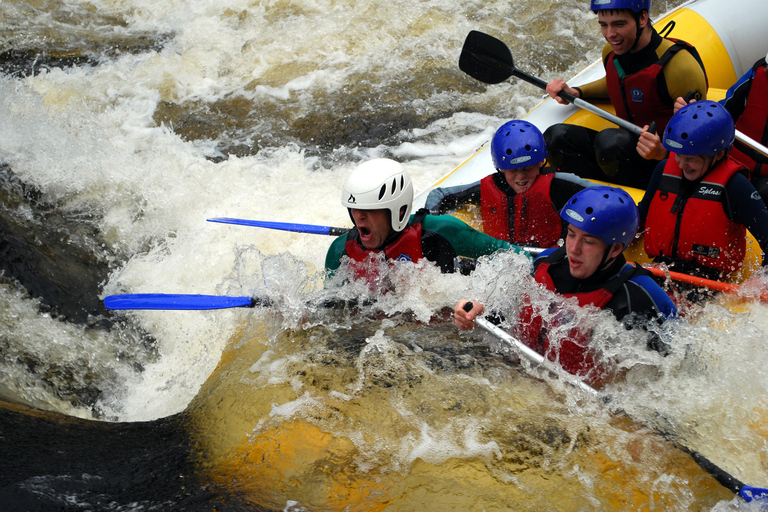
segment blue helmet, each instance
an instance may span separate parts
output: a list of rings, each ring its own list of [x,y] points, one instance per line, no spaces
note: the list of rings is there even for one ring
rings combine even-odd
[[[734,122],[730,114],[723,106],[716,102],[708,100],[703,100],[687,105],[679,110],[671,119],[664,130],[662,138],[662,145],[668,150],[677,154],[694,156],[701,155],[714,156],[722,150],[731,147],[735,138],[735,129]]]
[[[505,123],[496,132],[491,143],[491,151],[494,167],[500,171],[530,166],[546,159],[546,149],[543,135],[537,127],[527,121],[513,120]]]
[[[622,243],[625,249],[634,238],[639,225],[639,215],[637,206],[631,196],[625,191],[621,189],[607,186],[593,186],[584,189],[572,196],[561,210],[560,215],[566,222],[592,235],[600,238],[609,245],[616,243]]]
[[[636,13],[638,13],[644,10],[650,12],[651,6],[651,0],[591,0],[590,7],[592,11],[628,9]]]

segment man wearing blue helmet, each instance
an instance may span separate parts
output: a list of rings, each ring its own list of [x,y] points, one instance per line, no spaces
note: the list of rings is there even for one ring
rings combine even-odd
[[[597,13],[602,33],[607,42],[602,52],[606,77],[578,87],[569,87],[563,79],[557,79],[547,84],[547,91],[557,102],[566,103],[557,94],[563,90],[584,100],[610,101],[619,117],[644,128],[640,137],[620,128],[610,128],[600,132],[575,125],[555,124],[544,133],[550,156],[550,162],[562,170],[575,173],[581,177],[609,181],[617,184],[645,189],[657,163],[666,157],[666,151],[657,135],[650,128],[653,124],[660,133],[672,116],[675,99],[679,97],[701,99],[706,97],[707,87],[706,75],[695,48],[686,43],[661,37],[652,26],[649,17],[651,0],[591,0],[591,9]]]
[[[658,166],[640,205],[640,215],[645,224],[644,248],[647,254],[656,262],[667,263],[674,270],[711,279],[722,279],[741,267],[746,253],[746,229],[750,231],[759,244],[764,254],[768,251],[768,211],[760,196],[746,176],[746,169],[728,154],[735,137],[734,122],[727,110],[718,103],[706,100],[686,105],[675,114],[662,134],[664,146],[671,152],[669,158]],[[764,255],[763,266],[768,263]]]
[[[472,204],[480,207],[483,232],[497,238],[522,246],[550,248],[555,247],[564,235],[565,225],[557,213],[573,194],[593,184],[572,174],[558,173],[552,168],[545,168],[547,153],[542,134],[536,126],[524,120],[512,120],[503,124],[494,135],[490,147],[494,167],[497,171],[470,185],[446,188],[436,188],[428,195],[426,206],[432,213],[441,214],[449,213],[466,204]]]
[[[649,322],[661,321],[676,316],[676,308],[668,296],[655,282],[647,270],[628,263],[622,253],[634,238],[639,220],[637,207],[629,194],[620,189],[606,186],[594,186],[583,190],[572,197],[563,208],[560,215],[569,225],[564,247],[544,251],[534,260],[533,271],[534,280],[548,289],[567,298],[575,297],[581,307],[590,305],[609,310],[629,328],[647,326]],[[570,373],[587,377],[593,385],[601,381],[604,371],[596,361],[589,344],[589,333],[578,332],[561,341],[557,349],[551,348],[546,335],[548,324],[556,315],[538,316],[527,305],[521,314],[519,333],[523,342],[553,360],[557,360],[564,369]],[[473,301],[473,308],[468,312],[463,309],[467,301],[460,301],[454,311],[455,324],[462,330],[473,329],[473,319],[484,312],[483,304]],[[652,333],[649,337],[649,347],[663,352],[665,345]]]

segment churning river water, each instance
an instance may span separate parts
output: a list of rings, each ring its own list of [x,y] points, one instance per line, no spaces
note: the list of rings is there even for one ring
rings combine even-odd
[[[379,295],[362,286],[324,287],[323,262],[331,237],[209,223],[205,219],[218,216],[348,227],[352,224],[339,199],[342,182],[353,167],[370,157],[391,157],[405,163],[419,193],[471,155],[503,121],[522,116],[540,100],[542,92],[517,80],[487,87],[463,74],[456,64],[465,35],[474,28],[496,35],[511,47],[517,67],[544,79],[572,75],[599,57],[603,41],[594,15],[578,0],[513,1],[175,0],[0,0],[0,501],[2,510],[401,510],[745,510],[746,506],[646,424],[635,422],[515,359],[499,341],[477,333],[458,334],[448,309],[460,298],[477,298],[512,307],[522,291],[532,291],[525,258],[508,254],[481,261],[472,276],[444,275],[425,265],[390,275],[397,292]],[[609,390],[620,409],[670,429],[732,473],[756,486],[768,486],[767,316],[764,304],[747,303],[734,312],[715,301],[694,311],[669,334],[676,351],[665,359],[637,348],[636,340],[605,315],[593,315],[594,328],[627,375]],[[100,301],[108,294],[149,292],[270,297],[272,307],[210,311],[107,311]],[[324,308],[324,299],[376,298],[375,306]],[[681,2],[657,1],[652,14],[658,16]]]

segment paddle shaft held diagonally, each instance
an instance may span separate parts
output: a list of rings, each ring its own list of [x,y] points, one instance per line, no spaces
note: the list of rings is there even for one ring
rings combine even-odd
[[[468,34],[463,47],[459,62],[460,69],[477,80],[489,84],[496,84],[506,80],[512,75],[546,91],[547,83],[516,68],[510,51],[506,44],[496,38],[485,33],[473,30]],[[586,101],[576,97],[562,90],[558,96],[569,102],[637,135],[642,134],[642,128],[631,123]],[[755,150],[768,157],[768,147],[751,138],[737,130],[735,135],[738,140]],[[648,131],[655,132],[653,126]]]
[[[590,396],[596,397],[607,403],[611,401],[609,397],[574,376],[567,373],[558,366],[551,362],[510,334],[484,318],[475,318],[474,323],[490,334],[503,342],[515,351],[518,355],[543,368]],[[700,453],[682,444],[676,440],[673,433],[662,431],[658,428],[654,429],[663,437],[673,443],[674,446],[689,454],[698,465],[718,481],[722,485],[749,502],[755,499],[768,501],[768,489],[750,486],[745,484],[715,464]],[[465,311],[470,311],[474,305],[468,301],[464,306]]]

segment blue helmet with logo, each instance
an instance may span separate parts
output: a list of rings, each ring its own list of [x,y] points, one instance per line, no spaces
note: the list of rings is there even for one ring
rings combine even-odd
[[[704,155],[712,157],[724,149],[731,147],[735,138],[735,129],[734,122],[730,114],[723,106],[716,102],[708,100],[702,100],[687,105],[679,110],[670,120],[662,135],[662,145],[668,150],[677,154],[693,156]]]
[[[651,6],[651,0],[591,0],[591,10],[595,11],[606,10],[611,10],[628,9],[637,14],[643,10],[650,12]]]
[[[607,244],[622,243],[625,249],[634,238],[639,225],[639,214],[637,206],[631,196],[625,191],[621,189],[607,186],[595,186],[586,188],[572,196],[561,210],[560,215],[565,221],[591,235],[602,239]]]
[[[496,131],[491,143],[491,153],[494,167],[501,171],[529,166],[540,162],[546,159],[546,148],[543,136],[539,129],[534,125],[526,121],[518,120],[513,120],[505,123]]]

